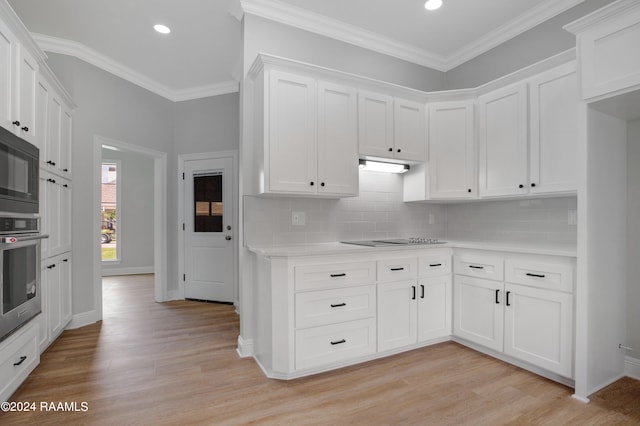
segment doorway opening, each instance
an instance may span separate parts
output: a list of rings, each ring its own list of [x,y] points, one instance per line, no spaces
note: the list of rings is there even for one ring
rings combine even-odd
[[[121,169],[121,161],[105,161],[102,162],[101,173],[101,240],[101,260],[104,262],[120,262],[120,245],[117,238],[117,228],[118,212],[121,200],[121,190],[122,186],[119,182],[118,176]]]
[[[170,300],[167,289],[167,244],[166,227],[167,219],[166,214],[167,162],[166,153],[118,141],[96,136],[94,142],[93,166],[95,171],[94,178],[94,204],[97,212],[102,212],[102,163],[116,164],[116,185],[123,187],[123,170],[122,163],[111,161],[115,155],[109,155],[103,156],[103,146],[109,152],[119,153],[123,155],[130,154],[145,159],[149,164],[148,176],[151,182],[148,188],[143,192],[144,196],[133,197],[131,203],[139,205],[145,205],[151,213],[145,221],[139,222],[144,224],[146,231],[143,235],[147,235],[154,240],[149,246],[152,253],[153,262],[149,265],[141,268],[120,266],[119,273],[132,274],[153,274],[154,288],[154,299],[158,302]],[[94,303],[97,320],[101,320],[103,316],[102,276],[103,272],[102,252],[103,214],[95,214],[94,219],[95,238],[94,253]],[[120,261],[129,254],[136,255],[135,250],[131,253],[127,252],[127,245],[122,243],[126,231],[123,225],[123,219],[122,208],[127,200],[117,200],[115,217],[113,223],[116,234],[116,252],[119,246],[120,252],[117,256]],[[107,217],[105,227],[109,226]],[[136,171],[136,166],[131,169]],[[172,297],[176,298],[177,294]]]

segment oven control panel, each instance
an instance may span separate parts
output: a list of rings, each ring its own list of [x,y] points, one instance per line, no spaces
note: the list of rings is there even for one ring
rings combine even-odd
[[[21,217],[0,217],[0,235],[14,234],[19,233],[35,233],[39,231],[38,222],[38,218],[34,217],[29,218]]]

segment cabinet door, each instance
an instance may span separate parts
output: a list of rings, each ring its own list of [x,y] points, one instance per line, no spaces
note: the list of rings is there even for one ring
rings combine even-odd
[[[579,101],[578,83],[574,63],[570,63],[542,74],[530,81],[531,102],[530,119],[530,193],[564,192],[577,190],[577,167],[578,163],[575,158],[578,146],[578,123]]]
[[[425,108],[425,104],[396,98],[394,101],[394,157],[398,159],[417,161],[425,161],[427,142],[427,120]]]
[[[415,281],[401,281],[389,283],[378,284],[378,307],[377,311],[378,325],[378,352],[394,349],[413,344],[417,339],[417,294],[418,290]]]
[[[429,106],[429,161],[428,165],[429,199],[461,199],[477,197],[477,176],[475,164],[475,138],[474,105],[472,101],[433,104]]]
[[[394,157],[394,143],[393,139],[394,135],[393,124],[393,98],[390,96],[369,92],[360,91],[358,97],[359,154],[364,155],[392,158]]]
[[[71,195],[72,194],[70,181],[62,180],[60,191],[60,203],[59,224],[60,224],[59,239],[60,251],[67,251],[71,249],[71,220],[72,208],[71,204],[72,200]]]
[[[48,150],[47,152],[48,133],[48,116],[49,104],[50,90],[48,85],[42,81],[39,81],[36,90],[36,127],[38,130],[36,140],[36,145],[39,149],[39,153],[41,165],[45,167]]]
[[[504,312],[502,303],[504,286],[501,282],[456,275],[455,279],[454,302],[454,335],[497,351],[503,351],[503,338]]]
[[[14,127],[12,123],[14,120],[13,102],[14,80],[16,38],[4,23],[0,21],[0,126],[14,132]]]
[[[48,255],[50,256],[55,255],[61,252],[60,248],[61,240],[60,241],[61,223],[60,219],[61,193],[62,187],[59,182],[53,175],[46,175],[46,181],[45,194],[41,194],[46,198],[46,210],[47,216],[46,220],[49,237],[48,240]]]
[[[505,322],[504,353],[566,377],[572,377],[573,335],[573,298],[571,294],[533,288],[517,285],[507,284],[505,299]]]
[[[42,275],[46,277],[44,281],[47,285],[48,303],[47,309],[48,313],[49,339],[52,340],[61,332],[64,326],[63,322],[62,301],[61,276],[60,271],[61,269],[56,258],[45,260]]]
[[[451,335],[452,321],[451,313],[452,299],[452,282],[451,275],[427,278],[419,280],[418,311],[418,341],[424,341]]]
[[[60,136],[60,164],[59,168],[64,177],[71,178],[71,165],[72,157],[71,159],[72,133],[72,120],[71,111],[67,108],[63,106],[61,115]]]
[[[67,252],[61,256],[61,260],[58,264],[60,271],[59,270],[60,278],[60,289],[61,293],[60,298],[61,307],[60,307],[63,329],[71,321],[72,315],[72,285],[71,272],[72,264],[71,253]]]
[[[62,105],[59,100],[54,96],[50,96],[49,99],[48,115],[47,134],[47,140],[46,157],[44,160],[45,165],[50,169],[59,170],[61,158],[60,157],[62,113]]]
[[[302,76],[276,71],[270,71],[269,89],[268,148],[265,153],[265,167],[269,182],[268,190],[272,192],[293,193],[316,193],[316,130],[315,126],[316,84],[314,79]]]
[[[485,197],[527,194],[529,184],[527,143],[528,134],[527,127],[527,88],[526,83],[515,84],[481,96],[478,100],[479,108],[479,196]]]
[[[33,144],[37,144],[37,132],[42,131],[36,127],[36,90],[38,79],[38,65],[34,58],[27,52],[25,48],[19,45],[18,53],[19,55],[18,67],[19,87],[19,96],[18,100],[19,110],[17,114],[20,122],[20,130],[19,135],[26,140]]]
[[[358,151],[357,128],[357,93],[355,89],[320,81],[318,85],[318,140],[317,144],[318,172],[318,193],[356,196],[358,192]]]

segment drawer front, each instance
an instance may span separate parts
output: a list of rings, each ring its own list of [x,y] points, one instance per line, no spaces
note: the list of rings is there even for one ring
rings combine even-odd
[[[377,276],[379,282],[388,282],[412,279],[417,277],[417,258],[413,257],[409,258],[404,258],[383,260],[377,262]]]
[[[3,342],[3,344],[7,343],[0,352],[0,400],[4,401],[8,399],[11,395],[28,375],[39,363],[38,338],[39,328],[36,324],[32,324],[25,334],[20,335],[17,339]]]
[[[296,266],[294,270],[295,276],[295,290],[305,290],[320,289],[342,287],[356,285],[375,284],[375,262],[355,262],[351,263]]]
[[[375,318],[352,321],[344,323],[306,329],[296,331],[295,339],[296,353],[296,370],[303,370],[337,362],[344,361],[375,353],[376,349],[376,331]]]
[[[568,292],[573,292],[573,267],[568,264],[562,264],[544,263],[524,260],[515,260],[507,259],[505,262],[505,280],[511,283],[520,284],[540,288]]]
[[[450,274],[452,270],[451,261],[451,255],[438,255],[436,256],[423,256],[418,258],[418,268],[419,276],[423,277],[436,276]]]
[[[487,256],[463,255],[463,256],[454,256],[454,270],[456,274],[464,275],[474,277],[499,281],[503,280],[504,275],[503,271],[504,267],[504,261],[501,257]]]
[[[375,317],[376,303],[376,289],[373,285],[299,293],[295,297],[295,320],[297,328],[304,328],[332,324],[371,317]]]

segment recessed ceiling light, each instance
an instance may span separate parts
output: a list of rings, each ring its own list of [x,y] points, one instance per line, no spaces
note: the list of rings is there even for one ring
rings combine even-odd
[[[158,32],[162,34],[168,34],[171,32],[170,28],[164,25],[160,24],[156,24],[155,26],[154,24],[154,29]],[[431,1],[433,0],[429,0]]]
[[[443,0],[427,0],[425,4],[425,8],[428,10],[432,11],[437,9],[441,7],[443,2],[441,1]]]

